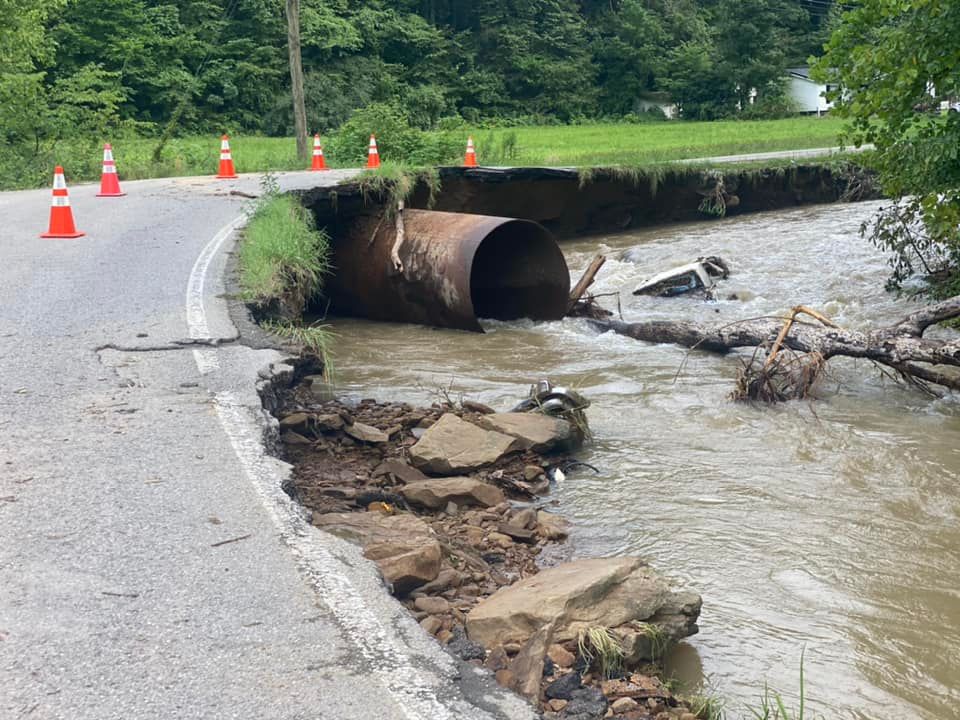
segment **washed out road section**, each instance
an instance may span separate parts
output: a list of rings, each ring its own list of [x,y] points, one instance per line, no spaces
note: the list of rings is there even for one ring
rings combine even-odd
[[[202,250],[251,202],[228,191],[259,192],[257,175],[224,182],[203,178],[126,183],[127,198],[95,199],[96,185],[70,187],[75,220],[86,236],[75,240],[40,240],[49,213],[49,189],[0,195],[0,414],[0,716],[15,718],[361,718],[530,717],[518,700],[490,691],[468,667],[457,681],[458,669],[384,593],[371,569],[349,545],[297,524],[297,513],[277,489],[284,467],[261,451],[254,381],[258,369],[279,356],[230,343],[212,351],[216,361],[204,367],[180,341],[200,333],[186,318],[186,291]],[[236,334],[224,307],[222,278],[228,237],[219,252],[210,252],[200,288],[205,327],[211,337],[229,339]],[[315,185],[318,176],[295,172],[280,177],[284,187]],[[321,179],[332,183],[345,175],[334,171]]]

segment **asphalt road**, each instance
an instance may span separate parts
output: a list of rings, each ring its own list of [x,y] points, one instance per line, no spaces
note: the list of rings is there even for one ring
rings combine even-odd
[[[253,387],[258,370],[280,359],[276,353],[235,344],[196,348],[178,342],[188,338],[232,338],[237,335],[222,297],[225,254],[232,243],[231,229],[249,201],[227,194],[230,189],[258,192],[256,175],[233,181],[193,178],[124,183],[125,198],[95,198],[96,185],[70,188],[77,227],[88,235],[74,240],[41,240],[50,206],[50,190],[0,193],[0,717],[78,720],[211,718],[359,719],[533,718],[528,706],[496,688],[474,668],[456,666],[385,591],[371,565],[351,546],[308,526],[279,488],[288,467],[264,453],[261,441],[264,419]],[[344,174],[284,173],[283,188],[337,181]]]

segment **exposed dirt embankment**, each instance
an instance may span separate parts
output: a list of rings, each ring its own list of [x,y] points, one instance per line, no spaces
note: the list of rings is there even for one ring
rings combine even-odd
[[[879,196],[871,172],[852,164],[835,163],[802,165],[767,169],[706,170],[681,167],[642,169],[627,168],[586,170],[541,168],[492,169],[439,168],[440,188],[432,190],[429,182],[419,181],[405,204],[411,208],[470,213],[525,219],[539,222],[560,238],[675,222],[713,219],[719,214],[733,215],[812,204],[875,198]],[[359,182],[305,192],[304,201],[315,213],[319,226],[327,228],[335,238],[345,233],[358,215],[380,216],[386,203],[394,199]]]

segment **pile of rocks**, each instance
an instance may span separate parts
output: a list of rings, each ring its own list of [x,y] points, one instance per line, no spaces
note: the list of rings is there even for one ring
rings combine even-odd
[[[408,405],[367,400],[351,408],[335,401],[315,402],[293,391],[280,415],[281,438],[295,467],[291,489],[312,512],[312,524],[361,544],[365,556],[376,563],[392,590],[427,631],[463,660],[488,667],[502,684],[516,690],[543,708],[546,717],[579,719],[618,715],[636,720],[665,713],[674,718],[677,703],[655,677],[629,672],[616,682],[602,678],[579,650],[580,631],[597,627],[608,628],[624,650],[623,668],[635,668],[656,658],[666,643],[696,632],[700,597],[675,591],[637,557],[561,562],[569,529],[564,519],[544,509],[552,472],[580,440],[579,431],[564,420],[533,413],[497,413],[475,402],[416,409]]]

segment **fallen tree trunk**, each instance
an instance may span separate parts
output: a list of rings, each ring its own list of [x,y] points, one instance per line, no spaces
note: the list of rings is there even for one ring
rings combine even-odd
[[[960,391],[960,375],[934,366],[960,367],[960,338],[946,341],[923,338],[923,334],[931,325],[960,316],[960,295],[923,308],[893,325],[867,332],[796,321],[796,315],[807,310],[801,307],[795,308],[789,317],[747,320],[725,325],[716,325],[679,321],[658,321],[631,323],[609,320],[591,320],[594,326],[603,330],[610,330],[641,341],[677,344],[688,348],[724,353],[738,348],[751,347],[770,349],[779,337],[782,347],[794,351],[794,355],[757,370],[753,361],[745,366],[747,373],[790,372],[792,384],[797,382],[796,371],[809,371],[809,366],[790,368],[788,364],[808,360],[819,365],[836,356],[866,359],[891,368],[906,379],[929,391],[932,384]],[[810,389],[819,375],[819,371],[799,385],[804,392]]]

